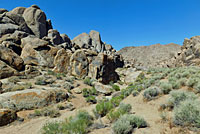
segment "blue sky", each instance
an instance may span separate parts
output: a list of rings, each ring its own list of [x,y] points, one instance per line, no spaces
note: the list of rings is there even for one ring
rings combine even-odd
[[[136,46],[149,45],[158,43],[165,44],[172,43],[176,43],[182,45],[184,38],[189,38],[193,36],[200,35],[200,0],[0,0],[0,8],[5,8],[11,10],[18,6],[28,7],[33,4],[37,4],[46,14],[48,19],[51,19],[53,24],[54,29],[56,29],[61,33],[65,33],[72,39],[79,34],[85,32],[87,33],[91,30],[98,30],[101,34],[102,40],[109,44],[113,44],[114,48],[118,50],[126,46]]]

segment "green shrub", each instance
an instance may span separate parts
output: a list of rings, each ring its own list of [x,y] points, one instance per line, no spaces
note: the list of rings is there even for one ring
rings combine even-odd
[[[107,101],[103,100],[102,102],[98,103],[93,111],[95,116],[98,117],[103,117],[104,116],[115,107],[113,105],[110,101]]]
[[[160,93],[160,89],[157,87],[152,87],[145,89],[145,90],[143,94],[144,99],[148,100],[149,101],[156,98]]]
[[[168,94],[172,89],[172,85],[170,83],[166,82],[162,82],[160,85],[161,89],[164,94]]]
[[[198,84],[199,79],[193,77],[189,78],[189,80],[187,82],[187,86],[191,87],[192,89],[194,87],[197,82]]]
[[[64,131],[64,133],[69,134],[87,134],[88,132],[88,128],[92,123],[92,117],[87,113],[89,112],[81,111],[74,117],[71,117],[62,124],[62,131]]]
[[[75,117],[71,117],[68,119],[66,119],[66,121],[58,123],[59,122],[49,123],[48,123],[44,126],[43,126],[42,130],[42,134],[87,134],[88,132],[88,128],[92,123],[93,118],[86,112],[84,111],[80,111]]]
[[[196,93],[200,93],[200,82],[198,82],[194,88],[194,89]]]
[[[133,97],[134,95],[134,97],[140,94],[139,93],[139,92],[135,90],[132,92]]]
[[[116,110],[112,109],[107,115],[107,118],[112,122],[116,120],[122,115],[126,114],[130,112],[132,108],[130,104],[127,104],[121,103],[118,109]]]
[[[54,118],[60,116],[60,114],[59,110],[56,109],[51,107],[46,107],[40,110],[35,110],[33,115],[36,116],[48,116],[52,118]]]
[[[119,106],[119,105],[122,100],[123,99],[119,96],[115,96],[117,97],[112,97],[110,101],[113,106],[115,107]]]
[[[120,91],[120,87],[117,85],[113,84],[112,86],[112,90],[113,89],[116,91]]]
[[[60,127],[61,123],[57,122],[49,122],[45,124],[42,128],[42,134],[61,134],[62,132]]]
[[[180,103],[181,102],[186,100],[189,99],[193,100],[197,99],[197,97],[193,92],[179,91],[171,91],[170,94],[170,99],[169,97],[168,102],[170,106],[175,107],[179,105]]]
[[[87,77],[84,79],[84,84],[86,84],[90,86],[92,86],[92,84],[93,80],[91,78]]]
[[[177,108],[176,106],[173,112],[173,120],[174,124],[184,126],[191,126],[198,127],[199,129],[200,125],[200,102],[196,100],[185,100],[184,102],[183,100]]]
[[[97,91],[94,87],[90,88],[92,89],[84,88],[82,91],[84,97],[88,97],[93,95],[97,95]]]
[[[147,127],[147,123],[146,122],[143,118],[133,115],[129,114],[124,114],[126,115],[122,115],[113,125],[112,128],[115,134],[130,134],[132,132],[133,128],[136,128]]]
[[[180,78],[182,79],[178,80],[178,82],[180,85],[181,86],[186,86],[187,79],[185,78]]]
[[[96,98],[93,96],[88,96],[87,98],[86,96],[86,101],[89,102],[93,103],[94,105],[97,101]]]
[[[181,85],[182,84],[178,81],[172,81],[170,82],[171,84],[173,89],[180,89]]]
[[[113,125],[112,127],[114,134],[130,134],[131,133],[133,128],[132,127],[130,123],[130,121],[126,120],[117,120]]]

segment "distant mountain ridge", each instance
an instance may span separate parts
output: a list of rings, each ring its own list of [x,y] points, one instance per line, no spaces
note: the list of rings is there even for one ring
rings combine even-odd
[[[123,58],[126,66],[132,66],[138,68],[144,68],[159,67],[161,66],[161,62],[169,59],[173,57],[177,52],[181,50],[181,46],[177,44],[173,43],[169,43],[171,44],[162,45],[160,44],[156,44],[148,46],[144,46],[134,47],[136,46],[129,47],[125,47],[118,51],[117,53],[122,55]]]

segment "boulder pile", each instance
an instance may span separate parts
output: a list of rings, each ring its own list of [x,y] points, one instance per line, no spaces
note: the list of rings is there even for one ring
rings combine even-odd
[[[35,67],[39,66],[51,68],[58,73],[66,73],[75,76],[79,78],[83,78],[89,76],[98,80],[104,83],[108,83],[111,81],[116,81],[118,78],[115,68],[123,66],[123,61],[122,57],[118,54],[116,54],[116,50],[110,45],[102,42],[101,37],[99,32],[92,30],[89,34],[85,33],[80,34],[72,40],[65,34],[60,34],[57,30],[53,29],[52,25],[51,20],[47,19],[46,15],[37,5],[33,5],[27,8],[23,7],[18,7],[10,11],[4,9],[0,9],[0,78],[4,78],[9,77],[15,75],[20,75],[24,72],[28,72],[25,70],[31,66]]]
[[[184,39],[183,46],[182,46],[180,51],[176,53],[176,54],[173,58],[169,60],[162,64],[166,64],[169,67],[175,67],[184,66],[188,66],[192,65],[195,66],[199,66],[200,64],[200,36],[195,36],[189,39],[187,38]]]

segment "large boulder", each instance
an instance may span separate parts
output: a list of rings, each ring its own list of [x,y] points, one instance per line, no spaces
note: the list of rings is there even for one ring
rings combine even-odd
[[[76,45],[77,45],[81,48],[90,48],[92,42],[90,41],[92,41],[90,37],[87,33],[83,33],[79,35],[72,40],[73,44]]]
[[[105,55],[106,54],[100,53],[99,53],[97,57],[93,60],[89,66],[89,72],[88,76],[94,79],[98,79],[101,82],[105,84],[107,84],[111,81],[115,82],[116,81],[120,78],[119,77],[117,73],[115,71],[116,68],[113,57]]]
[[[7,12],[9,11],[3,8],[0,8],[0,14],[2,14],[6,12]]]
[[[0,60],[0,79],[6,78],[11,76],[19,74],[18,73],[18,71],[17,71],[11,67],[7,65],[7,64]]]
[[[6,24],[0,24],[0,37],[6,34],[12,33],[20,28],[19,27],[19,26],[14,24],[8,23]]]
[[[40,108],[48,105],[62,101],[67,99],[68,97],[66,90],[52,88],[48,88],[46,89],[32,89],[20,91],[10,92],[0,94],[0,108],[13,109],[11,110],[19,111],[24,109],[28,110],[36,108]]]
[[[85,50],[79,50],[75,51],[75,53],[71,56],[70,61],[71,70],[71,74],[80,78],[85,78],[83,77],[87,76],[89,67],[89,62],[87,56],[84,51]]]
[[[90,38],[91,36],[92,41],[92,45],[95,51],[96,50],[98,52],[103,52],[105,47],[101,40],[100,33],[96,31],[92,30],[91,30],[89,34]]]
[[[15,8],[11,11],[10,12],[21,15],[23,15],[24,12],[26,8],[24,7],[17,7]]]
[[[21,70],[23,69],[24,65],[23,59],[12,50],[6,47],[2,46],[0,46],[0,60],[4,61],[6,63],[12,67],[20,71]]]
[[[22,44],[23,48],[22,51],[21,56],[24,61],[24,64],[29,65],[37,65],[47,67],[53,68],[54,67],[53,63],[54,61],[54,57],[56,56],[58,49],[54,47],[48,45],[48,42],[40,39],[38,38],[32,38],[29,37],[22,39]]]
[[[50,40],[53,45],[57,45],[63,43],[62,40],[62,39],[59,32],[57,30],[51,29],[48,31],[48,38],[50,38]]]
[[[34,5],[26,9],[25,10],[23,14],[24,20],[25,18],[26,23],[28,26],[32,31],[38,38],[41,38],[47,35],[47,29],[46,16],[44,12],[37,7],[37,6]]]
[[[53,71],[61,73],[66,73],[70,72],[70,59],[72,55],[72,52],[69,50],[66,51],[65,49],[60,49],[57,53],[56,57],[55,55],[54,63],[55,67],[54,67]]]
[[[8,124],[12,122],[17,119],[17,115],[15,111],[6,109],[0,109],[0,126],[3,126]]]

